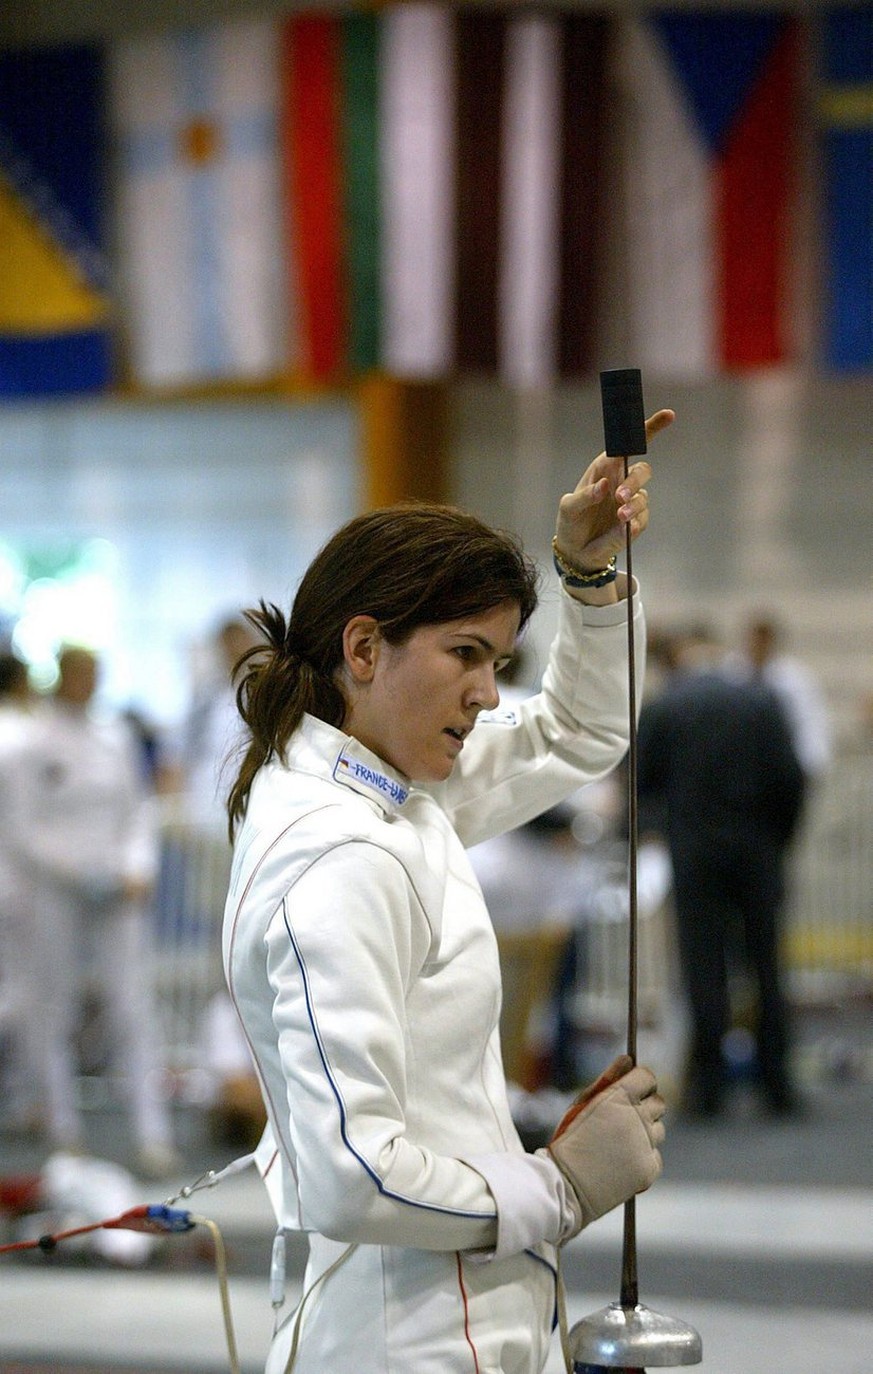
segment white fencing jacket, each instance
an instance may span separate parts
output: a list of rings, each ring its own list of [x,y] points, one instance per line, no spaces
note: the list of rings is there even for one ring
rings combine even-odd
[[[425,789],[412,785],[347,734],[307,716],[289,745],[286,764],[271,762],[256,777],[236,844],[223,938],[226,978],[261,1079],[268,1115],[264,1170],[280,1226],[310,1231],[310,1280],[325,1270],[350,1242],[359,1247],[308,1304],[295,1371],[307,1374],[339,1367],[376,1373],[465,1370],[534,1374],[546,1360],[554,1304],[553,1247],[569,1220],[563,1178],[549,1158],[525,1154],[510,1116],[499,1044],[501,985],[496,938],[464,848],[525,821],[611,769],[626,752],[628,734],[626,606],[585,607],[562,592],[558,631],[541,693],[505,715],[481,716],[447,782]],[[279,1331],[267,1369],[282,1371],[291,1332]],[[638,672],[643,672],[643,611],[635,598]]]
[[[128,879],[151,883],[156,879],[159,861],[159,828],[155,801],[142,776],[133,733],[122,718],[49,700],[31,716],[17,753],[8,766],[17,768],[14,803],[9,807],[9,848],[26,873],[35,879],[84,898],[96,893],[105,894]]]

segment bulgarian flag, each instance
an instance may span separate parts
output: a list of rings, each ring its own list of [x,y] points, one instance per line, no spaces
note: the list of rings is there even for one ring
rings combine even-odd
[[[625,306],[630,354],[644,368],[666,374],[705,375],[780,363],[791,351],[785,328],[791,252],[789,229],[792,188],[792,145],[797,57],[796,22],[783,14],[760,11],[718,13],[677,11],[624,20],[618,66],[628,221]]]
[[[873,368],[873,8],[867,5],[832,10],[824,15],[822,85],[820,103],[825,159],[826,193],[826,249],[825,357],[835,370],[844,371]]]
[[[308,12],[289,18],[283,32],[282,127],[289,298],[297,303],[299,362],[305,375],[326,381],[363,368],[382,367],[400,376],[426,378],[462,371],[498,373],[518,385],[546,383],[560,372],[574,374],[593,369],[593,302],[598,270],[598,218],[608,22],[603,16],[453,9],[440,4],[414,3],[345,14]]]
[[[288,21],[283,31],[281,125],[287,237],[292,249],[288,275],[291,297],[299,303],[299,364],[303,374],[317,380],[338,379],[349,366],[374,366],[378,360],[379,314],[376,276],[379,246],[378,182],[376,163],[377,26],[375,16],[361,13],[336,18],[309,13]]]

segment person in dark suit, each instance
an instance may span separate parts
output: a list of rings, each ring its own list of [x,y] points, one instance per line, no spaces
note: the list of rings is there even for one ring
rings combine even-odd
[[[780,918],[783,907],[786,854],[803,806],[804,776],[777,696],[761,681],[741,681],[722,671],[720,648],[707,628],[697,628],[677,640],[675,667],[657,696],[642,708],[638,742],[638,779],[641,828],[663,834],[671,856],[679,957],[692,1022],[684,1104],[690,1115],[715,1116],[723,1109],[726,1083],[721,1044],[731,1018],[729,973],[735,950],[741,949],[757,995],[757,1066],[764,1105],[774,1114],[786,1114],[798,1107],[788,1065],[789,1027],[780,956]]]

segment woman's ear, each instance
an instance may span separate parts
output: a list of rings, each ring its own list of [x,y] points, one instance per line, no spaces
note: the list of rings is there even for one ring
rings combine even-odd
[[[343,634],[343,651],[346,668],[354,683],[363,685],[370,682],[374,675],[381,639],[378,622],[370,615],[357,615],[346,624]]]

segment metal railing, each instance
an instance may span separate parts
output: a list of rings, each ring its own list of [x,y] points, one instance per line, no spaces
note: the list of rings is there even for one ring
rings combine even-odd
[[[810,798],[803,827],[791,867],[791,885],[787,916],[786,955],[794,987],[799,998],[828,990],[873,992],[873,751],[840,754]]]

